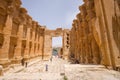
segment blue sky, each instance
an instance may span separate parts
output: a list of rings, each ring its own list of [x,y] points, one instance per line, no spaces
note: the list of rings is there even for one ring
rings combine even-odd
[[[62,37],[53,37],[52,40],[52,47],[62,47]]]
[[[22,6],[26,8],[28,12],[28,13],[33,19],[34,20],[39,22],[39,24],[45,26],[50,29],[55,29],[59,27],[65,28],[69,28],[70,30],[72,22],[74,18],[75,18],[77,13],[79,13],[79,11],[78,7],[82,4],[82,0],[22,0]],[[56,38],[56,40],[54,38],[55,41],[58,40],[61,40],[58,38]],[[61,41],[60,42],[61,44]]]

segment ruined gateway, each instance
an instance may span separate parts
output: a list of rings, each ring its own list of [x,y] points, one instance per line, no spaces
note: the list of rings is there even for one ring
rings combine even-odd
[[[120,70],[120,0],[83,0],[84,4],[79,7],[80,13],[78,13],[75,20],[73,20],[72,26],[71,30],[67,29],[62,30],[64,29],[59,28],[55,30],[50,30],[48,29],[44,26],[42,26],[32,19],[25,8],[21,7],[21,1],[19,0],[0,0],[0,64],[3,68],[3,72],[4,71],[8,70],[11,65],[21,65],[23,60],[26,61],[31,61],[37,58],[39,58],[42,60],[49,60],[50,57],[52,52],[52,41],[51,43],[52,37],[58,36],[62,36],[63,40],[63,49],[62,54],[63,58],[72,62],[76,61],[76,59],[79,63],[86,64],[100,64],[112,69],[116,70]]]

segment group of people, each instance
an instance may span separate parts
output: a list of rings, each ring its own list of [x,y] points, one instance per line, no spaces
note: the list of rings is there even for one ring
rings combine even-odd
[[[27,69],[28,63],[28,62],[23,59],[22,60],[21,62],[23,67],[24,65]]]

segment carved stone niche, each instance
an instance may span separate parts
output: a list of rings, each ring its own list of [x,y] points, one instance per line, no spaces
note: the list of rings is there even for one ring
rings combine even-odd
[[[26,45],[26,40],[22,40],[22,44],[21,53],[22,51],[21,56],[24,56]]]
[[[5,25],[5,21],[7,19],[3,17],[2,18],[0,14],[0,32],[2,32]]]
[[[24,25],[23,30],[23,38],[26,38],[27,34],[27,27],[28,26]]]
[[[17,39],[19,38],[11,36],[10,39],[10,43],[14,45],[17,45]]]
[[[5,27],[5,23],[7,16],[7,11],[5,10],[6,9],[0,6],[0,32],[2,32],[4,25]]]
[[[2,6],[0,6],[0,15],[5,16],[7,15],[7,11],[6,8],[5,8]]]
[[[0,34],[0,48],[2,48],[4,40],[4,35],[2,34]]]
[[[31,52],[32,44],[31,40],[29,43],[29,54]]]
[[[19,18],[13,18],[13,21],[12,30],[11,34],[13,35],[17,35],[18,29],[19,31],[19,26],[20,22]]]
[[[22,40],[22,48],[24,45],[24,49],[26,46],[26,40]]]

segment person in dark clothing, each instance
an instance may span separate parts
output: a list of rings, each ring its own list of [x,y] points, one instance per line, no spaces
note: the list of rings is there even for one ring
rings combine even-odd
[[[24,66],[24,59],[21,60],[22,66]]]
[[[46,63],[45,68],[46,66],[46,71],[48,71],[48,65]]]
[[[50,59],[51,63],[52,61],[52,56]]]
[[[28,63],[28,62],[25,62],[25,66],[27,69]]]

